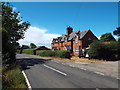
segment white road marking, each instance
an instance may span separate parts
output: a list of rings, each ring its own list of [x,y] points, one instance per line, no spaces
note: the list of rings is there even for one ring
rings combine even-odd
[[[81,68],[79,69],[86,70],[85,68]]]
[[[96,88],[96,90],[101,90],[98,88]]]
[[[27,58],[31,58],[29,57],[24,57]]]
[[[73,65],[69,65],[69,66],[74,67]]]
[[[67,75],[67,74],[60,71],[49,66],[44,64],[44,66],[48,68],[61,74],[65,76]]]
[[[99,72],[94,72],[101,75],[105,75],[103,73]]]
[[[115,79],[119,79],[120,80],[119,76],[118,78]]]
[[[26,75],[24,71],[22,71],[23,74],[25,78],[26,82],[28,86],[28,89],[31,90],[32,90],[32,88]]]
[[[58,63],[60,62],[57,61],[52,61]]]
[[[65,65],[65,63],[61,63],[64,65]]]

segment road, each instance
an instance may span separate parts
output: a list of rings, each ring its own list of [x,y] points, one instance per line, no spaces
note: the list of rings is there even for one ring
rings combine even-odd
[[[17,61],[21,68],[25,73],[27,77],[32,88],[95,88],[95,90],[101,90],[102,88],[112,88],[112,89],[113,90],[113,88],[116,88],[115,90],[118,90],[118,80],[120,80],[109,76],[106,76],[101,73],[97,72],[95,73],[85,69],[86,68],[77,68],[71,65],[67,65],[64,63],[59,62],[56,60],[48,59],[44,59],[41,57],[36,57],[29,55],[22,54],[18,54],[17,57]]]

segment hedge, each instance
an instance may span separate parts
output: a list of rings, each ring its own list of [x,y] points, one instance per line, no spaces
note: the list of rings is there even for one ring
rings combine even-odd
[[[34,49],[23,49],[22,53],[34,55]]]
[[[66,58],[70,58],[70,51],[66,50],[56,50],[55,53],[55,57]]]
[[[41,51],[36,51],[36,54],[42,56],[53,57],[54,55],[54,51],[48,50],[39,50]]]
[[[43,50],[39,51],[36,51],[36,54],[41,56],[54,57],[66,58],[70,58],[70,51],[66,50],[58,50],[54,51],[48,50]]]
[[[111,61],[115,60],[119,60],[120,58],[120,53],[119,55],[120,49],[120,43],[118,42],[112,42],[108,44],[104,44],[104,42],[96,41],[98,42],[92,42],[94,43],[90,44],[90,50],[88,51],[90,58],[98,59],[102,60],[100,59],[105,60],[113,60]]]

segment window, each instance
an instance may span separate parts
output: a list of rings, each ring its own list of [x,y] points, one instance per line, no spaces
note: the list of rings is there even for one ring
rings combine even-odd
[[[78,36],[75,40],[76,43],[78,43]]]
[[[79,53],[79,48],[76,48],[75,51],[77,53]]]
[[[67,42],[67,38],[64,38],[65,42],[66,44]]]
[[[57,47],[52,47],[53,50],[57,50]]]

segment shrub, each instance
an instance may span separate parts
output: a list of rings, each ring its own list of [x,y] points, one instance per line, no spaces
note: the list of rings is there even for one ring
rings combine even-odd
[[[35,52],[37,53],[35,54],[42,56],[55,57],[66,58],[70,58],[70,51],[64,50],[58,50],[54,51],[46,50],[40,50]]]
[[[90,48],[88,52],[91,58],[98,59],[109,60],[113,60],[120,59],[119,57],[120,55],[118,53],[120,50],[119,48],[118,50],[119,46],[119,43],[114,41],[115,42],[111,42],[108,44],[104,44],[104,42],[96,41],[98,42],[92,42],[94,43],[90,44]]]
[[[25,79],[22,73],[17,65],[16,65],[10,69],[7,70],[2,73],[2,90],[9,90],[15,88],[20,88],[20,89],[24,88],[26,90],[27,86],[25,80]]]
[[[22,53],[34,55],[34,49],[23,49]]]
[[[65,58],[69,58],[70,60],[70,51],[66,50],[56,50],[55,53],[55,57]]]
[[[46,50],[40,50],[39,52],[38,50],[36,54],[41,56],[45,56],[50,57],[54,56],[54,51]]]

